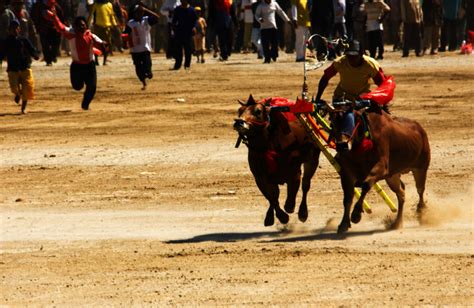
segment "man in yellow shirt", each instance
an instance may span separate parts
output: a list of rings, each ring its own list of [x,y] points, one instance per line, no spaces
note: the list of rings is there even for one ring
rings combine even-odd
[[[94,21],[93,32],[101,39],[106,42],[108,46],[112,46],[112,28],[117,27],[117,23],[112,3],[107,0],[96,0],[91,10],[88,20],[88,23],[90,26],[92,18]],[[107,54],[104,52],[104,61],[103,63],[105,66],[106,62]]]
[[[358,41],[352,41],[342,57],[337,58],[325,71],[319,82],[316,101],[319,101],[330,79],[339,73],[340,77],[340,81],[335,90],[333,97],[333,101],[344,100],[357,100],[363,94],[370,92],[370,80],[372,79],[376,85],[381,85],[386,78],[378,62],[373,58],[363,55]],[[351,108],[344,114],[343,121],[343,128],[342,132],[348,139],[351,136],[355,126],[354,116]]]

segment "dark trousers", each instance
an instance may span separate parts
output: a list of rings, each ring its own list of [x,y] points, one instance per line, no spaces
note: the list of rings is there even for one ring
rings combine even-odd
[[[176,45],[175,58],[176,60],[174,68],[177,69],[181,68],[183,57],[183,49],[184,51],[184,66],[185,68],[189,68],[191,64],[192,53],[193,49],[193,43],[192,36],[181,37],[177,36],[176,35],[175,40]]]
[[[131,53],[133,62],[135,66],[135,68],[136,74],[140,81],[144,81],[146,77],[147,78],[151,79],[153,77],[152,70],[152,65],[150,53],[149,51],[145,51],[143,52],[139,52],[137,53],[133,52]]]
[[[166,46],[167,44],[166,53],[166,58],[168,59],[175,58],[175,50],[176,52],[175,40],[172,29],[172,27],[171,23],[168,23],[167,26],[167,41]]]
[[[220,55],[223,60],[227,60],[231,53],[232,47],[232,32],[230,28],[225,26],[221,27],[216,27],[217,35],[219,44],[220,54]]]
[[[96,90],[97,81],[96,66],[94,61],[88,64],[81,64],[73,62],[70,67],[70,74],[71,84],[74,89],[78,91],[82,89],[85,85],[86,87],[81,105],[83,109],[87,110],[91,101],[94,97]]]
[[[403,34],[404,32],[403,38],[403,55],[406,56],[409,54],[410,47],[415,49],[416,56],[421,54],[421,46],[422,42],[421,33],[421,25],[416,23],[404,23],[403,26]]]
[[[265,62],[269,62],[272,58],[275,62],[278,56],[279,40],[278,30],[273,28],[271,29],[261,29],[261,39],[263,50],[265,61]]]
[[[457,49],[458,45],[457,32],[458,34],[458,22],[459,21],[455,20],[444,19],[442,28],[441,33],[440,51],[445,51],[447,46],[449,50],[449,51],[453,51]]]
[[[43,54],[44,59],[47,64],[52,64],[50,63],[55,62],[58,54],[61,41],[61,37],[59,33],[53,30],[51,30],[47,32],[41,32],[40,35],[40,40],[42,48]]]
[[[378,57],[382,59],[384,51],[383,36],[383,31],[381,30],[373,30],[375,31],[371,31],[367,32],[368,38],[368,46],[369,52],[371,57],[375,59],[377,51],[378,48]]]

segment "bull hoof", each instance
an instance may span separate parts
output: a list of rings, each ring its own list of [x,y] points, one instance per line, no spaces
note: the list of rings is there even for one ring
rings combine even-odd
[[[300,221],[304,223],[304,221],[305,223],[308,217],[308,213],[309,212],[300,210],[298,213],[298,217]]]
[[[390,226],[390,230],[397,230],[402,228],[403,226],[403,222],[401,221],[395,220]]]
[[[273,213],[271,214],[267,214],[264,221],[264,225],[265,227],[272,226],[274,223],[274,218]]]
[[[351,225],[349,224],[351,223],[347,224],[342,224],[342,223],[338,226],[338,230],[337,232],[338,234],[342,234],[346,232],[347,232]]]
[[[284,208],[284,210],[288,213],[293,213],[295,208],[295,203],[287,203],[289,202],[285,203]]]
[[[289,215],[282,211],[277,213],[277,217],[282,224],[287,224],[289,221]]]
[[[360,222],[361,220],[362,215],[360,214],[363,214],[359,211],[353,211],[351,215],[351,222],[352,222],[356,224]]]

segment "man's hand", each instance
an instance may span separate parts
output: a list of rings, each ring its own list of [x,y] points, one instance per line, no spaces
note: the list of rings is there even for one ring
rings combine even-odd
[[[55,14],[55,13],[49,10],[46,10],[45,15],[45,17],[49,20],[53,20],[56,15]]]

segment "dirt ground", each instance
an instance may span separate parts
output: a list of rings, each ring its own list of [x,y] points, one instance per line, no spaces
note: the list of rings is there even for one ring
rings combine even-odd
[[[29,104],[27,115],[21,115],[10,94],[4,65],[0,78],[0,276],[0,305],[5,306],[118,306],[207,306],[211,305],[264,306],[422,306],[429,305],[474,306],[473,137],[474,58],[449,52],[440,56],[402,59],[399,54],[388,52],[382,63],[386,73],[395,76],[397,87],[392,109],[393,114],[417,119],[428,132],[433,152],[427,185],[428,213],[420,224],[414,214],[417,196],[411,175],[405,175],[407,198],[404,228],[397,231],[386,230],[387,222],[395,216],[373,191],[368,198],[374,212],[367,215],[344,236],[336,236],[336,229],[342,215],[342,194],[337,174],[323,157],[309,193],[309,220],[303,224],[292,214],[290,224],[264,228],[263,223],[267,203],[256,187],[247,165],[245,146],[234,148],[237,136],[232,127],[238,106],[237,99],[246,99],[251,92],[257,98],[276,96],[295,98],[300,92],[303,77],[302,63],[294,63],[294,55],[282,54],[278,63],[264,65],[252,55],[233,55],[227,63],[220,63],[209,56],[205,65],[193,63],[190,71],[168,71],[173,63],[160,55],[153,55],[154,78],[146,91],[141,91],[129,55],[115,55],[108,66],[98,66],[98,90],[89,112],[80,110],[81,92],[73,91],[69,83],[69,58],[61,58],[52,68],[36,62],[33,67],[36,84],[36,99]],[[324,68],[309,72],[309,86],[313,94]],[[325,97],[330,99],[337,77],[326,91]]]

